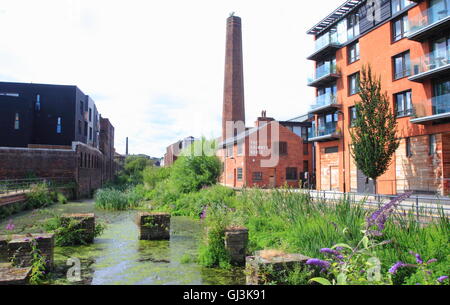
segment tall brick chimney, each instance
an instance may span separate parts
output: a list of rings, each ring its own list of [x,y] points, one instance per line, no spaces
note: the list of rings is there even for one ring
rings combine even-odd
[[[227,20],[226,48],[225,67],[224,92],[222,126],[222,139],[226,140],[226,122],[231,121],[236,122],[241,121],[245,124],[244,88],[243,75],[243,64],[242,41],[241,18],[236,16],[235,17],[233,12]]]

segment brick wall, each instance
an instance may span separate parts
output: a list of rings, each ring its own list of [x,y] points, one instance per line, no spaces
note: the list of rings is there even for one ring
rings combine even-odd
[[[102,170],[104,162],[104,155],[97,149],[82,143],[74,142],[71,150],[65,149],[24,148],[14,148],[0,147],[0,180],[9,179],[21,179],[33,176],[41,178],[68,178],[73,180],[76,184],[75,196],[78,198],[90,197],[96,189],[100,188],[105,179],[102,175]]]
[[[320,190],[339,190],[339,152],[335,153],[325,153],[325,148],[321,148],[320,155]]]

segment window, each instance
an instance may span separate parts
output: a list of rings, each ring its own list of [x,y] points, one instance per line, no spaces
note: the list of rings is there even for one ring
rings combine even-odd
[[[262,172],[253,172],[252,175],[252,180],[255,181],[260,181],[264,180],[262,178]]]
[[[358,42],[351,44],[348,48],[348,64],[350,64],[360,59],[360,51],[359,42]]]
[[[308,155],[309,154],[308,143],[304,143],[303,146],[303,153],[304,155]]]
[[[88,129],[88,124],[85,120],[84,125],[84,136],[87,137]]]
[[[411,90],[400,93],[394,95],[394,98],[396,106],[396,111],[397,117],[408,116],[412,115],[413,111],[412,103],[411,98]]]
[[[359,72],[354,74],[353,74],[348,77],[349,91],[349,95],[353,95],[359,92]]]
[[[38,94],[37,93],[35,107],[35,111],[39,112],[41,108],[40,99],[40,95]]]
[[[15,130],[19,130],[20,128],[20,124],[19,113],[16,113],[15,115],[14,128]]]
[[[93,132],[92,127],[89,127],[89,140],[92,140]]]
[[[355,123],[356,117],[357,116],[356,107],[354,106],[350,107],[349,108],[350,125],[350,127],[353,127]]]
[[[412,3],[410,0],[392,0],[391,4],[392,8],[392,14],[394,14],[403,10]]]
[[[282,155],[287,155],[288,150],[287,146],[287,142],[279,142],[279,154]]]
[[[234,146],[230,145],[228,146],[227,147],[227,156],[229,157],[233,157],[233,147]]]
[[[89,120],[91,123],[92,119],[92,110],[93,109],[89,108]]]
[[[348,17],[347,18],[347,39],[349,40],[359,35],[359,15],[357,14],[353,14]]]
[[[80,136],[82,133],[82,124],[81,120],[78,120],[78,132]]]
[[[237,145],[237,153],[238,155],[242,155],[243,153],[243,143],[241,142],[240,141]]]
[[[326,147],[324,151],[326,155],[327,154],[336,153],[338,152],[338,146],[335,146],[331,147]]]
[[[297,168],[295,167],[290,167],[286,168],[286,180],[297,180],[298,178],[297,172]]]
[[[82,101],[80,101],[80,112],[82,116],[84,113],[84,102]]]
[[[242,168],[237,168],[237,179],[238,181],[242,181],[243,177],[243,172]]]
[[[407,14],[402,16],[393,21],[392,26],[393,40],[394,42],[399,40],[405,37],[408,32],[409,28],[409,23]]]
[[[406,151],[406,155],[407,157],[411,157],[412,155],[411,147],[411,143],[410,138],[406,138],[406,145],[405,143]]]
[[[432,155],[436,154],[436,135],[429,135],[429,154]]]
[[[410,55],[409,51],[404,53],[403,53],[393,57],[394,73],[394,79],[396,80],[410,75]]]
[[[57,127],[56,132],[59,134],[61,134],[62,130],[61,117],[58,117],[57,120]]]
[[[79,167],[82,168],[83,166],[83,152],[81,152],[79,162]]]

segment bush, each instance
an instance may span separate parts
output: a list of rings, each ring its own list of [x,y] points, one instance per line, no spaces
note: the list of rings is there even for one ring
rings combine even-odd
[[[68,201],[66,197],[61,193],[57,193],[57,199],[58,203],[62,204],[66,204]]]
[[[68,220],[63,218],[60,216],[56,216],[46,221],[44,225],[44,230],[49,231],[55,233],[55,244],[58,246],[71,246],[75,245],[86,244],[86,240],[89,240],[101,235],[105,228],[104,224],[96,224],[93,236],[86,236],[85,229],[80,227],[80,221],[73,219]]]
[[[154,189],[158,183],[159,183],[169,178],[171,170],[171,168],[161,167],[156,167],[152,166],[144,169],[143,174],[143,181],[145,186],[149,189]]]
[[[40,183],[42,184],[37,184],[32,186],[31,190],[27,193],[26,192],[27,202],[27,208],[33,208],[31,209],[39,208],[47,206],[55,201],[53,196],[48,187],[45,183]]]

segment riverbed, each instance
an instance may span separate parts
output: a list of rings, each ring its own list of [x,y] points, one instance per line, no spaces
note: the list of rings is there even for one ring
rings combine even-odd
[[[38,210],[22,212],[0,221],[0,234],[7,234],[5,227],[10,220],[16,226],[13,233],[19,234],[43,232],[42,225],[46,220],[56,214],[69,213],[95,213],[97,222],[106,223],[106,228],[102,235],[96,238],[93,244],[85,246],[67,247],[55,247],[55,270],[49,277],[48,284],[121,285],[234,285],[245,284],[245,276],[242,268],[236,268],[232,270],[224,270],[212,268],[204,268],[196,263],[197,251],[203,229],[201,221],[186,217],[171,217],[171,238],[167,241],[138,241],[138,229],[135,223],[137,210],[114,212],[95,210],[92,199],[87,201],[71,202],[64,205],[58,204]],[[70,258],[81,261],[81,282],[70,282],[67,278],[66,273],[72,265],[67,263]]]

